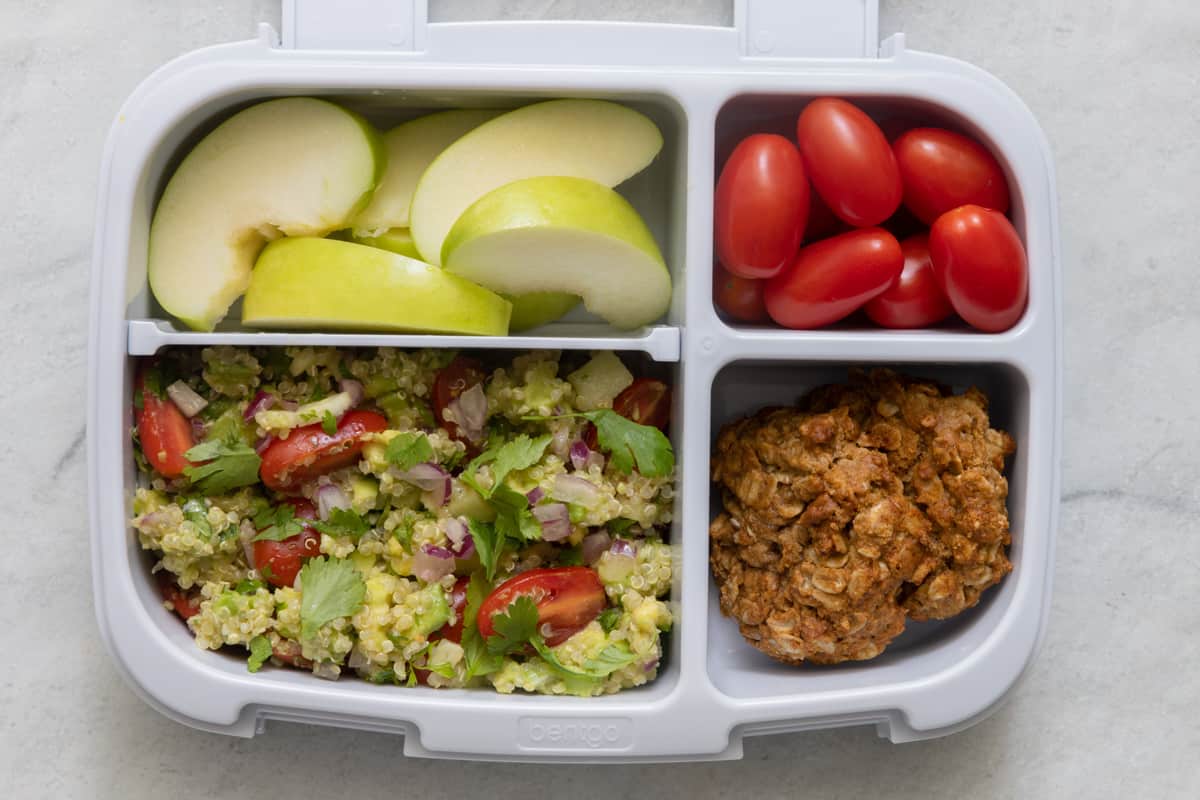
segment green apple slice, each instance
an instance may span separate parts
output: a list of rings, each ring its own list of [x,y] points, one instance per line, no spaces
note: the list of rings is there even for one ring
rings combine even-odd
[[[463,109],[435,113],[402,123],[382,135],[387,158],[387,167],[369,204],[355,217],[350,226],[357,235],[372,236],[391,228],[408,228],[409,212],[414,191],[421,176],[430,163],[449,145],[476,127],[504,113],[499,110]]]
[[[647,167],[664,144],[661,133],[647,116],[628,108],[608,101],[570,99],[543,102],[516,109],[479,126],[450,145],[428,166],[415,189],[410,214],[410,227],[418,249],[427,262],[443,264],[443,244],[452,225],[469,206],[491,190],[524,178],[552,175],[585,178],[612,187]]]
[[[391,228],[373,236],[367,236],[359,235],[352,230],[345,231],[345,239],[363,245],[380,248],[388,251],[419,260],[420,257],[410,232],[407,228]]]
[[[513,305],[509,328],[511,332],[519,332],[538,327],[558,319],[578,305],[581,299],[575,295],[553,292],[535,292],[516,297],[506,297]],[[360,236],[349,230],[337,232],[332,237],[386,250],[402,255],[420,259],[409,230],[404,228],[392,228],[376,236]]]
[[[514,332],[526,331],[557,320],[577,306],[581,300],[579,296],[571,293],[537,291],[515,296],[504,295],[513,305],[509,331]]]
[[[612,189],[587,179],[555,176],[532,178],[510,183],[485,195],[464,212],[449,232],[444,249],[447,270],[503,294],[518,295],[536,291],[566,292],[581,296],[587,309],[620,328],[631,328],[653,322],[666,311],[672,294],[669,272],[650,231],[632,206]]]
[[[260,103],[235,114],[202,139],[188,154],[168,182],[151,225],[148,255],[148,277],[151,290],[162,307],[191,328],[210,331],[247,287],[254,261],[265,243],[280,236],[320,236],[343,226],[367,203],[385,164],[378,135],[364,119],[332,103],[312,98],[287,98]]]
[[[507,331],[512,304],[489,290],[426,263],[377,248],[331,239],[302,237],[276,240],[264,248],[256,263],[243,303],[243,324],[250,327],[279,329],[322,328],[355,331],[415,332],[504,335]]]

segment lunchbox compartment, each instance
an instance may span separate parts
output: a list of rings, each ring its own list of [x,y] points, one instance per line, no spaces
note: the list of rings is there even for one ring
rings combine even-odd
[[[140,176],[132,208],[127,210],[132,226],[127,259],[126,320],[151,320],[170,333],[188,331],[161,308],[146,283],[146,256],[150,224],[158,201],[171,175],[191,149],[208,133],[233,114],[256,103],[283,96],[308,96],[325,98],[364,115],[382,133],[403,121],[434,112],[457,108],[485,108],[510,109],[545,100],[570,97],[609,100],[632,108],[648,116],[663,134],[663,147],[649,167],[614,188],[634,206],[653,234],[672,275],[674,299],[669,311],[656,325],[682,325],[685,307],[679,298],[683,281],[687,177],[687,125],[685,111],[674,97],[661,93],[593,92],[564,91],[559,93],[476,90],[423,89],[415,83],[400,88],[392,82],[375,89],[341,89],[300,85],[250,87],[236,93],[213,95],[174,123],[153,144],[138,169]],[[620,332],[579,305],[559,321],[537,329],[537,334],[575,338],[605,336],[627,337],[638,332]],[[235,303],[214,334],[187,332],[198,343],[217,340],[220,334],[258,330],[241,326],[241,300]]]
[[[330,682],[316,677],[307,671],[267,664],[256,674],[247,673],[245,647],[230,646],[214,651],[198,648],[184,620],[165,607],[155,579],[151,571],[157,559],[155,552],[141,549],[136,533],[126,524],[126,567],[142,612],[176,657],[182,657],[202,672],[212,671],[228,678],[249,682],[251,691],[258,682],[274,682],[308,691],[333,687],[369,698],[398,692],[400,697],[423,697],[438,703],[451,697],[500,698],[505,702],[538,704],[544,697],[518,692],[508,696],[500,695],[489,686],[469,689],[440,689],[370,684],[346,668],[338,681]],[[558,697],[567,701],[583,703],[585,708],[608,697],[628,697],[636,693],[641,702],[652,702],[670,695],[680,676],[678,641],[681,627],[679,600],[681,549],[684,539],[680,531],[680,511],[683,503],[682,482],[676,481],[672,528],[664,536],[672,547],[675,564],[672,589],[667,599],[674,615],[672,629],[662,635],[663,653],[657,678],[643,685],[623,690],[616,695],[590,698]],[[637,376],[656,378],[677,386],[680,365],[659,363],[642,353],[620,353],[623,363]],[[132,518],[133,488],[145,485],[147,478],[137,470],[131,436],[124,436],[122,462],[125,466],[127,491],[124,505],[127,520]],[[464,350],[458,351],[471,357],[503,362],[529,350]],[[132,430],[132,386],[137,360],[127,359],[126,389],[126,430]],[[676,425],[670,433],[678,460],[682,428]],[[584,362],[588,357],[583,354],[564,353],[562,357]],[[678,418],[678,397],[674,396],[673,418]]]
[[[918,95],[888,95],[839,91],[831,94],[854,103],[878,123],[891,141],[905,130],[917,127],[941,127],[963,134],[979,142],[995,156],[1004,171],[1009,187],[1011,203],[1008,215],[1025,242],[1025,196],[1008,156],[994,134],[952,107]],[[737,144],[747,136],[757,133],[779,134],[795,143],[797,118],[809,102],[825,94],[778,94],[748,93],[734,95],[725,101],[717,114],[715,123],[714,183]],[[883,338],[903,333],[876,325],[860,311],[843,320],[820,328],[819,332],[848,332],[874,334]],[[883,226],[902,239],[926,228],[902,206]],[[722,315],[714,300],[712,306],[716,322],[734,329],[755,330],[785,330],[769,320],[763,323],[745,323]],[[972,328],[955,315],[930,329],[941,332],[983,336],[990,335]],[[1028,308],[1041,301],[1032,284]]]
[[[984,593],[979,604],[950,619],[920,623],[908,621],[905,631],[873,660],[827,665],[788,665],[769,658],[744,640],[735,621],[720,612],[716,580],[709,575],[707,641],[707,670],[716,689],[733,698],[747,699],[809,695],[876,687],[929,678],[961,662],[999,628],[1013,610],[1015,590],[1022,573],[1022,553],[1026,540],[1025,515],[1027,482],[1031,466],[1027,453],[1030,410],[1028,377],[1011,364],[871,364],[854,365],[864,368],[886,367],[903,374],[935,380],[959,393],[974,385],[988,395],[991,425],[1012,434],[1017,448],[1005,466],[1009,485],[1008,507],[1012,540],[1009,552],[1014,572]],[[821,385],[847,381],[847,365],[808,361],[774,362],[746,360],[726,365],[713,379],[711,437],[714,444],[722,426],[769,406],[793,405],[802,394]],[[722,511],[719,486],[710,486],[710,519]]]

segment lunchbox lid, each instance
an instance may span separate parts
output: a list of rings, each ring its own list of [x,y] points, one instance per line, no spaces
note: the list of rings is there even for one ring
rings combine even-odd
[[[878,0],[734,0],[733,28],[676,24],[580,21],[551,21],[428,23],[428,0],[344,0],[336,4],[321,0],[283,0],[281,44],[289,49],[384,51],[400,54],[419,54],[424,60],[509,61],[523,52],[535,52],[539,63],[610,63],[627,65],[645,63],[721,63],[730,58],[864,58],[878,55]]]

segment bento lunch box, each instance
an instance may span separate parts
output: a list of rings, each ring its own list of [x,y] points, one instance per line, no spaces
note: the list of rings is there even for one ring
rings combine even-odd
[[[134,91],[115,120],[103,156],[94,250],[89,337],[88,470],[94,592],[99,628],[120,672],[147,703],[173,719],[209,731],[251,737],[274,719],[403,734],[406,755],[511,761],[624,762],[739,758],[745,735],[872,724],[880,735],[899,742],[942,736],[980,721],[1008,695],[1037,651],[1048,613],[1059,485],[1061,393],[1061,286],[1054,172],[1048,145],[1030,111],[1000,81],[964,62],[905,49],[903,34],[877,44],[877,0],[736,0],[734,28],[591,22],[487,22],[426,24],[426,0],[284,0],[283,37],[264,24],[256,39],[194,51],[160,68]],[[672,437],[681,470],[671,540],[677,572],[670,599],[675,616],[659,678],[643,687],[597,698],[497,694],[491,691],[378,686],[350,678],[331,683],[281,668],[248,675],[244,660],[200,649],[161,601],[128,521],[136,475],[130,439],[132,365],[164,346],[301,344],[519,350],[556,349],[617,350],[662,362],[676,385]],[[527,335],[496,337],[252,332],[229,320],[210,334],[178,329],[150,296],[146,281],[147,238],[156,199],[183,152],[221,121],[254,101],[285,95],[325,96],[364,114],[381,129],[423,113],[449,107],[510,107],[554,97],[605,98],[647,113],[662,130],[665,145],[652,167],[617,189],[639,209],[660,245],[676,286],[670,310],[656,325],[620,333],[582,311]],[[721,615],[708,565],[708,526],[718,504],[708,480],[710,447],[722,424],[771,403],[789,403],[815,385],[844,378],[853,365],[894,367],[962,389],[976,384],[990,396],[992,422],[1012,434],[1018,446],[1009,468],[1013,572],[974,608],[944,623],[915,623],[878,658],[826,668],[775,663],[743,642],[735,623]],[[719,155],[749,132],[789,129],[806,100],[829,95],[846,97],[878,117],[895,114],[956,128],[986,144],[1004,166],[1012,192],[1012,217],[1028,248],[1029,305],[1019,324],[1002,334],[986,334],[963,327],[908,332],[841,325],[810,332],[728,324],[717,316],[712,297],[712,201]]]

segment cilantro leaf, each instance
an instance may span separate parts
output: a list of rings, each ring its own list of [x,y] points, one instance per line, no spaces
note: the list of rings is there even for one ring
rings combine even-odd
[[[235,591],[241,594],[255,594],[259,588],[265,588],[264,582],[257,580],[245,579],[236,584]]]
[[[557,563],[561,566],[583,566],[582,551],[580,546],[566,547],[561,549],[558,556]]]
[[[636,523],[633,519],[619,517],[608,521],[606,527],[609,532],[615,535],[620,536],[627,533]]]
[[[337,420],[330,410],[326,409],[322,418],[322,430],[328,435],[333,436],[337,431]]]
[[[269,658],[272,654],[272,647],[269,639],[265,636],[260,635],[253,638],[249,643],[250,654],[247,663],[247,670],[251,673],[256,673]]]
[[[253,523],[259,531],[252,541],[283,541],[299,534],[303,529],[307,520],[301,520],[295,517],[295,507],[288,503],[282,503],[278,506],[265,508],[253,516]]]
[[[657,428],[636,423],[609,409],[598,409],[592,411],[549,417],[530,416],[523,418],[528,421],[541,421],[571,417],[581,417],[592,422],[596,427],[599,446],[610,453],[612,466],[626,474],[632,473],[635,463],[639,472],[646,477],[663,477],[669,475],[675,467],[675,458],[670,440]]]
[[[468,525],[481,564],[484,568],[489,581],[494,579],[499,559],[503,549],[505,537],[498,533],[494,525],[474,520],[468,520]]]
[[[222,439],[211,439],[189,449],[184,455],[192,463],[183,470],[192,485],[205,494],[221,494],[243,486],[251,485],[258,482],[261,459],[254,449],[232,435]]]
[[[526,496],[506,485],[501,484],[494,488],[490,499],[497,512],[495,524],[496,531],[502,536],[520,542],[539,541],[542,534],[541,525],[532,514]]]
[[[393,438],[388,442],[385,453],[387,461],[402,470],[407,470],[420,463],[431,461],[435,455],[427,437],[423,433],[415,432],[404,432]]]
[[[314,529],[324,534],[336,537],[349,537],[358,539],[370,530],[370,526],[365,519],[350,509],[332,508],[327,521],[314,520],[309,523]]]
[[[502,485],[509,472],[526,469],[539,462],[553,437],[548,434],[532,439],[528,435],[522,434],[502,445],[497,452],[493,469],[493,491]]]
[[[616,607],[609,607],[600,613],[598,620],[601,626],[606,633],[611,632],[618,625],[622,612],[620,608]]]
[[[394,683],[397,678],[393,669],[388,668],[367,677],[368,681],[374,684],[381,685],[391,682]]]
[[[636,423],[609,409],[601,409],[581,414],[596,425],[599,446],[610,451],[613,467],[626,474],[632,473],[635,462],[639,472],[648,477],[660,477],[669,475],[675,466],[674,455],[669,439],[657,428]]]
[[[313,637],[321,626],[333,620],[354,614],[362,604],[365,593],[365,584],[360,574],[349,561],[335,558],[322,557],[308,560],[300,572],[301,598],[300,616],[302,627],[302,637],[307,639]]]
[[[197,498],[193,498],[183,503],[182,510],[184,519],[193,523],[202,537],[206,539],[211,539],[213,531],[208,519],[207,508],[203,500]]]
[[[537,606],[531,598],[522,594],[510,604],[504,613],[497,613],[492,618],[492,625],[496,633],[486,639],[487,652],[501,656],[521,650],[527,642],[537,636],[538,618]]]
[[[564,666],[553,650],[546,645],[541,637],[536,635],[531,639],[531,643],[540,656],[555,670],[567,676],[596,679],[603,678],[633,662],[636,657],[625,644],[610,644],[594,657],[587,659],[580,668]]]
[[[455,669],[453,665],[448,663],[436,664],[428,664],[423,668],[432,673],[438,674],[440,676],[447,679],[453,679],[455,676]]]

